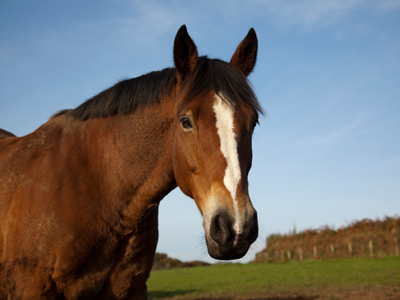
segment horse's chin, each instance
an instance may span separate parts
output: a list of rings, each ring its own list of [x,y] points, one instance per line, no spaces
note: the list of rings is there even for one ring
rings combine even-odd
[[[246,255],[251,244],[245,240],[239,239],[234,243],[233,241],[229,241],[223,244],[218,244],[206,237],[206,243],[208,252],[211,257],[218,260],[233,260],[242,258]]]

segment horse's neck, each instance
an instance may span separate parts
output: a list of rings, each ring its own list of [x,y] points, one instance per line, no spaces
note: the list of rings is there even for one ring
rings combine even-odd
[[[81,122],[82,128],[76,132],[86,140],[80,142],[84,144],[85,150],[88,154],[88,159],[92,161],[91,167],[102,173],[97,176],[103,176],[99,184],[104,185],[104,193],[107,197],[106,201],[111,201],[110,205],[119,209],[119,213],[123,215],[127,227],[142,217],[151,206],[157,205],[163,197],[176,187],[173,171],[172,158],[172,123],[161,109],[162,104],[143,108],[135,113],[128,115],[118,115],[103,119],[93,119]]]

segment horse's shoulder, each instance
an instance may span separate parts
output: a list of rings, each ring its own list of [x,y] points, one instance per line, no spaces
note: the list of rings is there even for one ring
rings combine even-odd
[[[24,136],[18,137],[7,131],[0,129],[0,169],[2,169],[2,175],[7,176],[7,174],[19,172],[18,170],[23,170],[19,167],[23,166],[25,171],[27,167],[35,165],[39,158],[49,155],[50,151],[44,151],[47,147],[59,142],[63,130],[59,130],[58,125],[52,125],[53,121],[49,120],[48,122],[42,125],[34,131]]]
[[[0,128],[0,139],[2,139],[10,137],[14,137],[16,136],[12,133]]]

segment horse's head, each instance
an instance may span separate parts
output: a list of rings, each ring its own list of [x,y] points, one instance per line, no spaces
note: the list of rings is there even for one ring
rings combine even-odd
[[[174,142],[174,170],[176,181],[182,191],[194,199],[203,216],[203,224],[209,255],[217,259],[237,259],[243,257],[258,235],[257,214],[251,202],[248,192],[248,175],[252,162],[252,134],[258,119],[258,113],[262,111],[252,90],[247,81],[247,77],[254,67],[257,53],[257,36],[252,28],[245,39],[241,42],[229,63],[198,56],[196,47],[186,31],[186,27],[182,26],[176,35],[174,47],[174,59],[177,72],[179,89],[175,109],[176,132]]]

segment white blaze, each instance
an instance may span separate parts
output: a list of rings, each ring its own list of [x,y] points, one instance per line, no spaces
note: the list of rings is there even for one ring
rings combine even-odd
[[[216,117],[216,124],[221,146],[221,151],[227,162],[227,167],[225,171],[224,184],[230,193],[233,200],[235,211],[235,223],[234,228],[239,235],[241,229],[238,205],[236,198],[237,187],[241,177],[236,137],[234,130],[234,107],[228,103],[222,100],[220,96],[216,95],[213,107]]]

